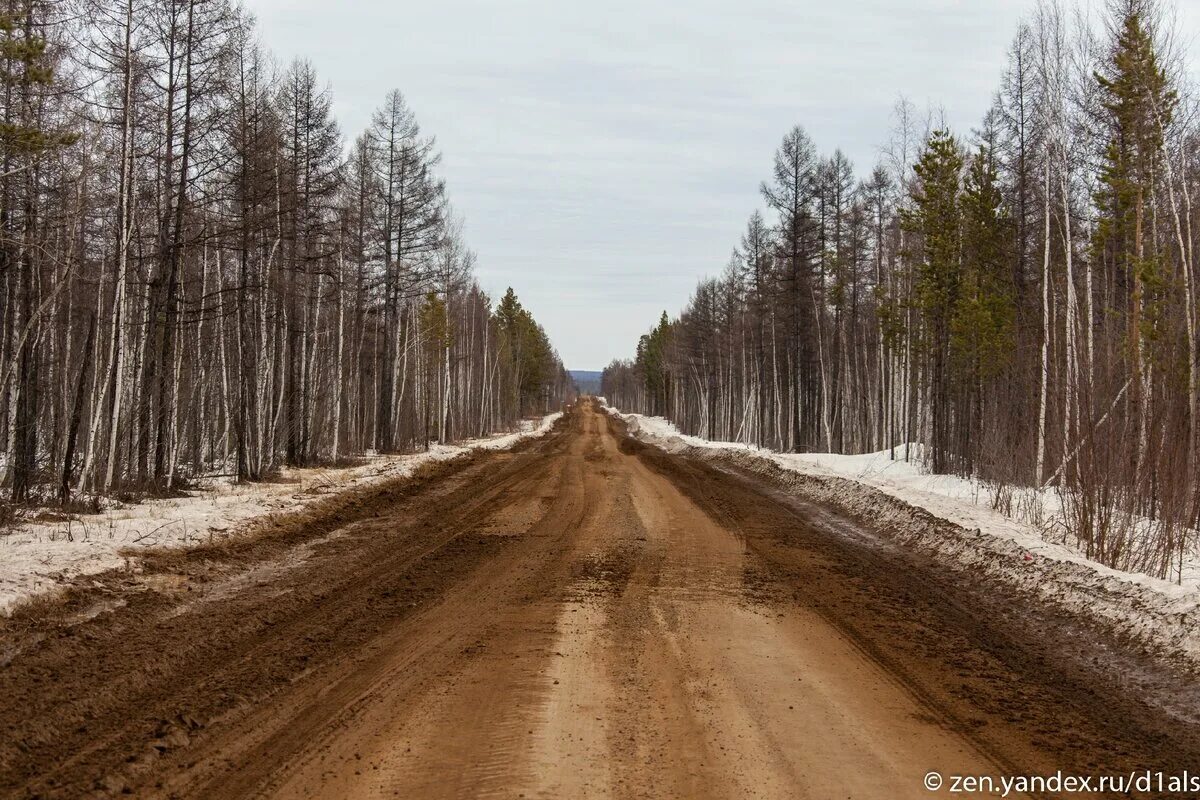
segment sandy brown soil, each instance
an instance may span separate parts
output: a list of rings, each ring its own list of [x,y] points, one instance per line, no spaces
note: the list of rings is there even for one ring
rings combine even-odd
[[[1071,620],[1044,620],[876,539],[865,525],[790,500],[760,478],[725,473],[705,463],[645,448],[624,436],[619,423],[584,403],[543,439],[437,466],[418,478],[347,495],[268,526],[233,545],[158,556],[138,575],[115,573],[0,624],[0,790],[4,796],[353,797],[674,797],[927,798],[925,772],[983,775],[1200,768],[1197,733],[1121,687],[1109,661],[1059,657],[1047,642],[1070,638]]]

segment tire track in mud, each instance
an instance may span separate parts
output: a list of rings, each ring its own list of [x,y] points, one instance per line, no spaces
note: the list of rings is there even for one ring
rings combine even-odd
[[[499,694],[518,706],[530,705],[539,695],[536,664],[548,654],[557,589],[567,568],[560,544],[590,511],[580,494],[563,489],[571,465],[551,458],[557,504],[532,510],[521,492],[509,501],[528,512],[522,528],[492,559],[461,578],[436,605],[407,625],[384,637],[377,662],[366,669],[354,667],[353,678],[358,692],[353,706],[304,742],[304,750],[282,771],[261,780],[256,791],[280,796],[308,796],[316,784],[324,796],[356,796],[360,760],[380,773],[378,791],[388,784],[389,766],[404,766],[411,774],[424,758],[424,769],[410,775],[401,796],[428,796],[430,792],[452,786],[468,796],[485,796],[511,764],[525,730],[517,716],[487,716],[489,698]],[[414,736],[409,728],[429,723],[431,719],[457,719],[465,729],[452,737]],[[438,709],[397,732],[393,724],[397,716],[416,716],[411,698],[433,696]],[[235,780],[212,784],[221,793],[241,794],[242,784]],[[471,752],[472,737],[486,736],[486,746]],[[399,741],[406,743],[402,751],[390,746]],[[514,514],[502,514],[511,523]]]
[[[239,796],[270,788],[275,763],[292,757],[351,726],[363,693],[388,690],[381,682],[393,658],[386,641],[374,641],[347,660],[335,660],[326,676],[298,675],[320,690],[287,703],[287,713],[281,714],[274,708],[243,725],[254,745],[241,738],[236,748],[220,747],[215,754],[206,756],[219,773],[211,783],[204,780],[205,769],[187,768],[185,782],[205,796]],[[434,531],[419,542],[418,552],[393,555],[354,580],[363,587],[388,586],[398,575],[419,571],[445,575],[450,583],[474,569],[481,560],[499,558],[508,543],[503,538],[479,533],[474,518],[507,505],[510,497],[526,494],[547,478],[538,471],[532,475],[521,472],[506,477],[438,520]],[[332,607],[321,610],[343,620],[363,613],[362,589],[337,597]],[[289,640],[302,637],[311,622],[298,618],[290,630],[281,631],[280,639]],[[269,654],[267,646],[241,656],[242,661],[251,663]],[[434,594],[411,616],[420,619],[429,605],[439,603],[440,597]],[[237,765],[228,778],[219,764],[223,758]],[[455,558],[457,549],[466,550],[467,560],[462,562]],[[417,649],[418,642],[406,641],[408,649]],[[234,756],[223,755],[233,749]]]
[[[77,797],[87,792],[114,793],[140,784],[145,776],[159,771],[173,750],[189,750],[210,725],[220,728],[280,688],[339,658],[435,597],[443,585],[504,545],[497,537],[470,539],[471,514],[507,503],[507,493],[538,484],[546,465],[540,454],[565,434],[560,430],[508,453],[482,453],[434,467],[424,479],[364,490],[348,502],[333,502],[332,521],[320,517],[325,508],[302,512],[270,528],[263,542],[241,542],[217,552],[170,553],[148,561],[146,574],[100,576],[101,589],[86,588],[66,598],[62,608],[4,621],[5,636],[30,641],[0,676],[0,794]],[[173,617],[171,612],[190,597],[187,584],[205,585],[213,571],[224,578],[288,553],[288,549],[348,520],[342,537],[318,548],[307,563],[286,573],[281,584],[257,587]],[[76,612],[116,593],[123,598],[124,608],[78,623]],[[148,591],[144,584],[164,575],[182,578],[180,591]]]
[[[807,506],[758,476],[731,474],[703,461],[650,449],[625,436],[621,424],[583,403],[546,436],[506,453],[480,453],[407,482],[345,496],[221,549],[165,554],[149,561],[144,575],[112,574],[52,607],[0,622],[17,655],[0,672],[0,795],[66,797],[129,793],[152,797],[809,797],[926,798],[921,778],[929,768],[975,774],[1125,771],[1129,768],[1184,769],[1200,752],[1193,729],[1171,727],[1135,698],[1114,695],[1111,680],[1056,661],[1037,629],[1021,631],[1013,601],[877,541],[866,526],[824,507]]]
[[[964,575],[917,558],[871,530],[869,525],[786,493],[762,475],[662,451],[627,437],[621,445],[673,482],[710,515],[741,535],[759,568],[748,579],[763,586],[762,596],[789,597],[791,602],[816,611],[913,694],[942,725],[971,741],[1007,774],[1052,774],[1059,769],[1081,775],[1153,770],[1183,770],[1200,760],[1200,731],[1156,710],[1122,678],[1122,667],[1137,658],[1125,653],[1116,662],[1103,658],[1108,646],[1097,649],[1100,658],[1081,659],[1078,652],[1094,639],[1082,622],[1039,608],[989,583],[963,584]]]

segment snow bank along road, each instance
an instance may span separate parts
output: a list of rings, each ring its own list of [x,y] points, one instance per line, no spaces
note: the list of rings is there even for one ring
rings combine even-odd
[[[0,795],[63,797],[117,794],[201,797],[650,797],[925,798],[946,794],[953,775],[1099,775],[1139,770],[1200,771],[1200,742],[1195,725],[1141,690],[1143,686],[1190,687],[1196,682],[1038,608],[1012,608],[1010,599],[880,541],[862,524],[794,500],[760,476],[730,474],[700,460],[647,447],[624,435],[622,424],[585,401],[546,435],[505,452],[483,451],[298,512],[255,538],[152,556],[140,574],[109,572],[68,594],[0,621]],[[946,777],[941,793],[928,792],[923,777],[934,769]]]

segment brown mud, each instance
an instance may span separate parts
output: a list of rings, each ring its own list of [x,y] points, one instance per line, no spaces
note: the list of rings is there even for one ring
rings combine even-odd
[[[0,796],[295,797],[691,797],[928,798],[924,775],[1097,774],[1199,768],[1200,737],[1122,688],[1107,662],[1058,657],[1044,633],[1066,640],[1074,623],[1010,608],[1013,598],[962,584],[962,575],[917,560],[843,516],[791,502],[760,476],[732,474],[697,459],[647,448],[625,436],[620,423],[583,402],[547,435],[505,452],[483,452],[429,469],[414,478],[341,495],[218,547],[160,553],[136,572],[112,572],[0,623]]]

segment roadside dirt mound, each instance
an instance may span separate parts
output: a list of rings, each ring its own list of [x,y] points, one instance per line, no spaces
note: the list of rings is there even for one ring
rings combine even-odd
[[[1193,676],[1200,676],[1200,615],[1187,613],[1193,606],[1191,599],[1173,602],[1150,589],[1086,565],[1034,556],[1015,542],[958,526],[929,512],[857,482],[833,476],[806,475],[785,469],[754,454],[736,450],[714,451],[685,448],[689,455],[714,461],[736,473],[759,476],[800,500],[834,510],[865,527],[882,541],[890,541],[962,573],[964,581],[984,580],[1013,594],[1014,601],[1049,608],[1074,616],[1081,626],[1111,642],[1111,646],[1153,656]]]

